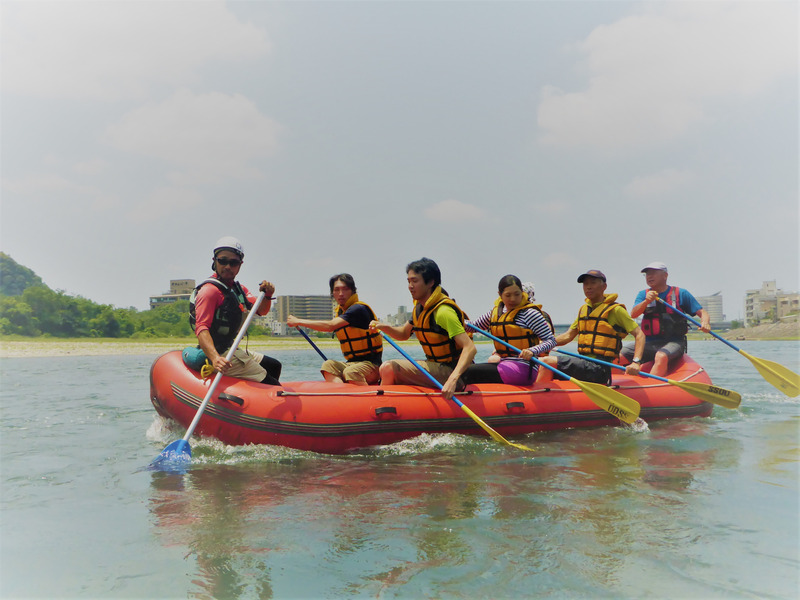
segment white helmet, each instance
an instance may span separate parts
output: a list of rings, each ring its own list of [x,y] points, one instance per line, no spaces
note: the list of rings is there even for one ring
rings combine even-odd
[[[237,254],[242,260],[244,256],[243,247],[237,238],[230,236],[224,236],[217,241],[214,248],[214,257],[221,250],[230,250]]]

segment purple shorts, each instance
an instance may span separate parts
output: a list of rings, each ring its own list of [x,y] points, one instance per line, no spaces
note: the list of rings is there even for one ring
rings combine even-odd
[[[528,386],[532,385],[535,381],[538,373],[538,364],[532,364],[527,361],[510,358],[501,360],[497,365],[498,371],[503,383],[511,385]]]

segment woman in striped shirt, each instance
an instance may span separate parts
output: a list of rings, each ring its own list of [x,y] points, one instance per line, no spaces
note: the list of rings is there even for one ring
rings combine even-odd
[[[534,384],[538,371],[538,365],[530,361],[530,357],[545,354],[557,345],[552,328],[539,305],[533,303],[532,286],[530,295],[525,291],[519,278],[513,275],[505,275],[498,284],[499,297],[491,311],[466,324],[474,324],[477,328],[488,330],[495,336],[514,346],[518,351],[513,351],[495,341],[495,350],[489,358],[488,363],[471,365],[462,376],[465,383],[502,383],[527,386]]]

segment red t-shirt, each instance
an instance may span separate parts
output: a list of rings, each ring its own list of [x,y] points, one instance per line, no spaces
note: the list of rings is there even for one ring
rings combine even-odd
[[[195,329],[195,334],[198,335],[203,331],[209,330],[213,320],[215,312],[224,301],[224,294],[215,284],[206,284],[199,289],[195,299],[195,316],[196,320]],[[256,298],[252,295],[246,287],[242,285],[242,289],[247,299],[251,304],[255,302]],[[265,307],[265,303],[262,303],[259,312]],[[218,279],[215,275],[212,278]]]

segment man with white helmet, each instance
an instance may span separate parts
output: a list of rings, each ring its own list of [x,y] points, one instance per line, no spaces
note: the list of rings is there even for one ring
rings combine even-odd
[[[235,237],[225,236],[216,242],[212,265],[213,275],[199,284],[193,292],[190,301],[190,322],[197,337],[200,348],[216,370],[228,376],[277,385],[281,370],[281,363],[273,358],[238,347],[229,362],[225,357],[256,298],[236,280],[244,257],[242,245]],[[271,307],[271,300],[275,289],[273,284],[265,280],[260,283],[259,291],[266,293],[266,299],[261,303],[257,314],[266,315]]]

